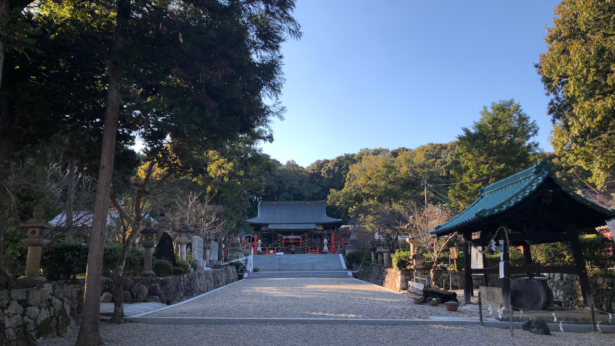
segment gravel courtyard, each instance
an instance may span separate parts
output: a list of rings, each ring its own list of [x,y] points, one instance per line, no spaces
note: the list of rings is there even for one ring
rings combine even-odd
[[[281,278],[277,279],[247,279],[188,303],[152,314],[145,317],[264,317],[293,318],[346,318],[369,319],[427,319],[431,316],[478,316],[478,312],[463,311],[455,312],[447,312],[444,306],[432,307],[426,304],[416,305],[404,294],[397,294],[380,287],[350,278]]]
[[[525,346],[530,345],[553,346],[569,345],[590,346],[612,346],[615,334],[582,334],[554,332],[552,336],[541,336],[517,330],[513,339],[508,330],[471,326],[440,326],[434,325],[416,326],[338,325],[263,324],[185,325],[158,325],[131,323],[120,325],[101,323],[102,338],[106,345],[157,346],[181,345],[186,346],[198,345],[233,346],[299,346],[307,345],[330,346],[393,346],[418,344],[425,346],[445,346],[449,345],[472,346],[478,345],[495,346],[514,345]],[[39,342],[40,346],[73,346],[76,339],[76,330],[62,337]]]

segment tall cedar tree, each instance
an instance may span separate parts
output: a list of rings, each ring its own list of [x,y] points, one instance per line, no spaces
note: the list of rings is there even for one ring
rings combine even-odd
[[[538,133],[538,127],[535,121],[530,121],[529,116],[524,113],[519,103],[510,100],[492,104],[489,111],[486,105],[481,113],[481,119],[470,128],[463,128],[463,134],[458,137],[457,149],[459,164],[453,168],[453,183],[460,183],[449,188],[449,197],[463,206],[467,206],[475,200],[481,187],[488,185],[520,171],[532,165],[531,155],[538,151],[538,143],[530,140]]]
[[[219,77],[235,74],[234,65],[207,65],[209,56],[226,54],[207,43],[224,34],[211,31],[202,36],[202,29],[215,14],[233,13],[237,25],[245,35],[230,37],[229,43],[246,48],[247,56],[258,64],[268,65],[272,61],[279,61],[281,44],[289,36],[295,38],[300,37],[299,26],[291,15],[295,5],[294,0],[170,1],[137,1],[119,0],[116,4],[116,26],[107,64],[109,80],[107,87],[106,108],[97,192],[94,207],[86,283],[84,310],[77,345],[91,345],[100,342],[98,319],[100,308],[99,302],[105,225],[112,180],[116,134],[120,113],[133,119],[134,128],[144,132],[143,138],[149,147],[145,154],[172,169],[181,170],[184,166],[176,159],[189,160],[203,141],[213,145],[240,133],[248,133],[256,127],[267,126],[267,118],[276,114],[276,107],[267,107],[262,100],[263,96],[276,96],[281,82],[280,69],[269,69],[269,74],[250,73],[255,80],[242,80],[243,75],[227,89],[226,79]],[[123,89],[136,92],[135,103],[140,97],[140,92],[146,95],[158,89],[162,91],[162,96],[150,96],[151,99],[171,96],[174,103],[164,99],[157,105],[144,113],[130,104],[122,106]],[[171,40],[187,47],[185,52],[159,49]],[[148,50],[143,47],[148,42],[157,41],[154,45],[158,50]],[[177,122],[178,118],[193,124],[186,127]],[[133,84],[143,80],[152,82],[139,87]],[[154,56],[161,59],[156,65],[150,61]],[[160,144],[169,136],[171,145]],[[252,84],[241,89],[241,82]],[[162,89],[157,83],[171,85]],[[124,85],[125,78],[131,82]],[[138,74],[145,71],[141,79]],[[154,73],[148,72],[153,66]],[[172,72],[171,77],[164,72]],[[173,21],[180,24],[175,27]]]
[[[615,151],[612,146],[615,141],[615,73],[613,67],[615,60],[615,2],[600,0],[563,0],[555,9],[554,27],[547,30],[547,52],[540,56],[540,64],[536,65],[548,95],[552,97],[547,110],[555,125],[551,142],[558,154],[565,155],[593,173],[591,181],[600,187],[604,187],[605,183],[615,172]]]

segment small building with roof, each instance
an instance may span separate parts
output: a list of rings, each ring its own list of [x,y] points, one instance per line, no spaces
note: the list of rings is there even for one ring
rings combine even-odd
[[[339,229],[342,220],[329,217],[326,213],[326,202],[322,201],[261,201],[258,205],[258,216],[247,221],[254,229],[257,239],[261,240],[263,248],[276,248],[287,253],[290,246],[295,245],[296,253],[305,253],[308,248],[322,248],[325,238],[331,247],[332,238],[335,243],[335,233]]]
[[[596,234],[596,227],[605,225],[606,221],[615,217],[615,210],[605,208],[581,196],[574,190],[566,188],[552,175],[547,162],[541,162],[536,165],[488,186],[481,188],[477,200],[450,221],[436,227],[431,233],[439,237],[451,234],[455,232],[463,237],[465,241],[464,253],[469,254],[472,247],[482,247],[481,253],[488,252],[493,240],[498,244],[501,250],[500,268],[471,269],[471,261],[465,260],[465,301],[469,304],[472,291],[472,275],[481,274],[485,276],[485,286],[487,286],[486,276],[490,274],[497,275],[502,279],[502,296],[504,305],[509,312],[511,307],[523,306],[523,297],[511,295],[511,280],[531,280],[537,275],[545,273],[565,273],[578,275],[585,306],[593,307],[593,300],[589,284],[586,264],[580,248],[579,234]],[[534,245],[555,242],[570,242],[575,264],[571,266],[544,266],[533,262],[530,247]],[[522,247],[524,258],[523,266],[510,267],[508,246]],[[516,289],[513,281],[513,292],[520,292]]]

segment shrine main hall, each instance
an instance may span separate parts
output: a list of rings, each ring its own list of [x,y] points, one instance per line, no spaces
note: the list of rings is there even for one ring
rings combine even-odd
[[[261,201],[258,206],[258,217],[247,220],[254,229],[256,236],[261,242],[262,252],[268,254],[282,251],[286,254],[291,254],[293,249],[295,254],[303,254],[307,253],[314,254],[322,253],[326,239],[329,251],[335,253],[339,243],[345,244],[349,237],[339,231],[342,220],[329,217],[326,213],[326,201],[281,201]]]

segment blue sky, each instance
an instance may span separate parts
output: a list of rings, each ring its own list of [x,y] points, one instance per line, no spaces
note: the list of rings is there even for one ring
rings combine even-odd
[[[533,64],[539,62],[539,55],[547,49],[544,39],[546,25],[553,26],[554,8],[560,1],[542,0],[491,1],[440,1],[434,2],[402,0],[298,0],[295,16],[302,26],[303,38],[283,45],[285,82],[281,100],[287,111],[284,121],[275,120],[272,126],[275,140],[272,144],[263,144],[263,151],[279,161],[296,160],[302,167],[320,159],[330,159],[345,153],[354,153],[363,148],[413,148],[428,143],[443,143],[455,140],[462,128],[479,119],[483,106],[502,100],[514,98],[541,128],[537,140],[544,151],[553,151],[548,141],[552,125],[546,111],[548,100]]]

